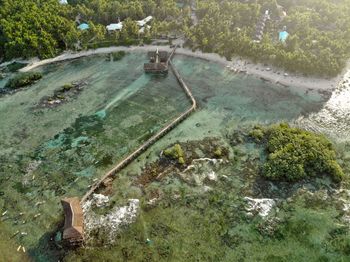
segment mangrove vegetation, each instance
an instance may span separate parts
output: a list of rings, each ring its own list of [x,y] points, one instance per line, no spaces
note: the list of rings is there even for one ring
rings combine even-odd
[[[262,168],[262,173],[264,177],[273,180],[278,180],[295,181],[310,177],[320,176],[326,174],[330,175],[335,181],[340,181],[344,178],[344,174],[336,159],[336,153],[332,144],[324,135],[312,133],[298,128],[291,127],[287,124],[283,123],[282,124],[274,125],[265,128],[257,126],[250,132],[250,136],[255,139],[258,143],[262,144],[267,155],[267,158]]]
[[[38,72],[29,72],[27,73],[21,73],[12,78],[6,83],[5,88],[14,89],[16,89],[30,85],[42,78],[42,74]]]

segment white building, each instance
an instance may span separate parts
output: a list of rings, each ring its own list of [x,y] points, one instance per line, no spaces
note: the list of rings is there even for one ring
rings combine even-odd
[[[136,22],[138,26],[143,27],[154,18],[151,16],[149,16],[145,18],[145,19],[137,21]]]
[[[144,33],[145,27],[145,25],[153,19],[153,17],[151,16],[149,16],[142,20],[136,21],[137,24],[140,28],[139,33]],[[118,22],[120,23],[113,23],[106,26],[106,27],[109,32],[114,31],[118,31],[122,30],[123,26],[122,22]],[[150,29],[150,26],[147,25],[147,28]]]
[[[118,22],[120,23],[113,23],[109,25],[106,26],[107,30],[110,31],[118,31],[122,29],[123,27],[123,26],[122,22]]]

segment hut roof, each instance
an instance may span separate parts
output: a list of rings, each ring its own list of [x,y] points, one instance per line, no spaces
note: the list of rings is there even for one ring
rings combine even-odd
[[[166,51],[161,51],[157,52],[159,53],[159,58],[161,62],[166,62],[168,58],[168,52]],[[149,53],[148,51],[148,56],[151,61],[153,61],[156,55],[156,52],[154,51],[150,51]]]
[[[110,31],[122,30],[123,26],[123,23],[121,22],[117,23],[113,23],[106,26],[107,30]]]
[[[84,231],[83,228],[84,223],[83,216],[83,212],[81,207],[79,198],[75,197],[73,198],[68,198],[61,200],[62,205],[64,209],[65,217],[65,221],[63,235],[63,240],[67,240],[70,242],[79,242],[83,240]]]
[[[279,41],[284,42],[286,41],[289,35],[290,34],[286,31],[283,31],[279,33]]]
[[[84,30],[88,30],[89,29],[89,25],[87,23],[83,23],[81,24],[77,27],[78,29],[83,31]]]

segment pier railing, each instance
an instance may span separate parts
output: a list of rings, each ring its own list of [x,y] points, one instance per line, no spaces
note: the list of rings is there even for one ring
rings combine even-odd
[[[197,104],[195,99],[191,91],[182,78],[176,68],[172,63],[171,60],[175,53],[176,49],[175,47],[168,59],[168,63],[175,75],[180,85],[183,89],[185,91],[186,95],[190,100],[192,104],[190,108],[171,121],[170,123],[150,138],[133,152],[125,158],[109,171],[101,178],[96,182],[92,185],[88,192],[85,194],[81,200],[81,203],[84,203],[96,190],[100,188],[103,182],[108,178],[113,176],[124,168],[144,152],[151,146],[169,132],[189,116],[192,112],[196,110]]]

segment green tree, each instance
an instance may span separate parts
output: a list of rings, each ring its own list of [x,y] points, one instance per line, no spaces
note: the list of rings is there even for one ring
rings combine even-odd
[[[69,33],[71,41],[77,33],[73,22],[63,16],[68,13],[69,7],[59,4],[56,0],[39,1],[27,0],[29,1],[19,0],[17,1],[3,0],[2,7],[0,10],[0,26],[3,36],[3,44],[5,52],[5,57],[9,58],[16,57],[25,57],[38,56],[42,58],[51,57],[55,55],[61,50],[73,44],[64,37]]]
[[[324,174],[330,175],[335,181],[339,181],[344,178],[344,174],[336,159],[336,153],[330,141],[325,136],[316,134],[296,128],[292,128],[285,124],[279,124],[267,128],[255,127],[249,134],[258,141],[262,141],[268,156],[266,161],[263,165],[263,176],[272,180],[279,180],[296,181],[307,177],[320,176]]]

